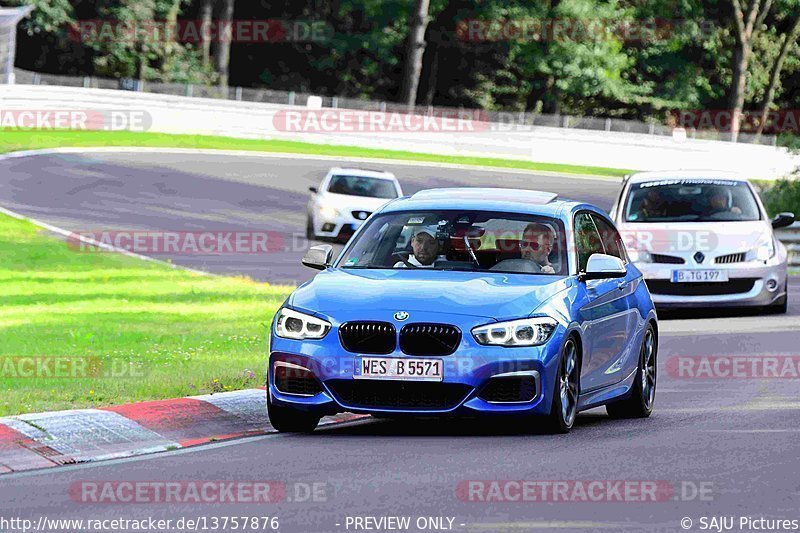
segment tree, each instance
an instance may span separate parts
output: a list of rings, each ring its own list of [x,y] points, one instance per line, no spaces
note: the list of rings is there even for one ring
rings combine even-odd
[[[732,73],[729,108],[731,112],[731,141],[736,142],[738,138],[745,99],[745,95],[749,63],[751,59],[754,42],[763,25],[772,5],[772,0],[750,0],[745,10],[742,5],[742,0],[731,0],[734,13],[736,45]]]
[[[216,67],[219,77],[219,86],[222,88],[227,88],[229,83],[230,57],[232,34],[232,26],[235,4],[235,0],[223,0],[222,14],[219,23],[219,38],[216,56]]]
[[[797,43],[798,37],[800,37],[800,15],[796,15],[795,20],[787,32],[783,34],[779,53],[773,63],[769,81],[759,117],[756,135],[760,138],[766,125],[769,110],[773,103],[777,87],[780,81],[785,62],[791,50]]]
[[[202,30],[201,38],[202,62],[204,67],[208,67],[210,64],[211,39],[209,38],[211,25],[213,24],[213,0],[202,0],[200,12]]]
[[[407,50],[405,59],[401,93],[401,101],[410,107],[415,106],[422,67],[422,62],[426,44],[425,35],[429,19],[430,0],[414,0],[414,6],[411,13],[409,29]]]

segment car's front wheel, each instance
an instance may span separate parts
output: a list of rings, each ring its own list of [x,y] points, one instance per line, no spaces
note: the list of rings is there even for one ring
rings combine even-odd
[[[652,324],[649,324],[645,333],[640,351],[639,362],[634,384],[628,398],[607,405],[606,410],[611,418],[647,418],[652,413],[655,395],[657,372],[657,339]]]
[[[273,428],[280,432],[303,433],[309,433],[314,431],[320,421],[320,417],[286,406],[275,405],[271,400],[271,395],[268,390],[267,395],[267,409],[270,422]]]
[[[550,411],[546,421],[546,426],[549,431],[555,433],[568,433],[573,426],[577,413],[580,386],[579,382],[580,370],[578,348],[575,338],[569,337],[563,348],[557,371]]]

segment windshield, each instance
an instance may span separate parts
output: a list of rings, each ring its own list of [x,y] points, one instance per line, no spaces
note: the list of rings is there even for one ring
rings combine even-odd
[[[480,211],[443,210],[388,213],[373,217],[336,266],[346,269],[418,269],[482,271],[528,274],[566,275],[568,269],[565,251],[565,234],[563,225],[558,219],[527,215]]]
[[[625,221],[630,222],[688,222],[751,221],[760,219],[759,209],[752,192],[746,182],[727,180],[699,179],[672,179],[668,180],[632,184],[625,205]]]
[[[328,192],[339,194],[364,197],[391,199],[397,198],[398,194],[393,182],[385,179],[357,176],[336,175],[332,177],[328,188]]]

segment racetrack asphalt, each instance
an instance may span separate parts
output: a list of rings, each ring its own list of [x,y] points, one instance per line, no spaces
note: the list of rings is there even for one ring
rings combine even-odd
[[[667,369],[668,361],[681,356],[798,356],[800,282],[792,277],[788,316],[761,316],[751,313],[679,313],[662,321],[656,411],[648,420],[610,420],[601,408],[581,414],[571,435],[530,434],[517,424],[486,421],[368,421],[321,429],[312,435],[273,435],[130,459],[0,477],[0,517],[109,519],[250,516],[278,516],[282,532],[354,531],[346,526],[347,516],[452,516],[454,531],[602,530],[607,531],[682,531],[681,519],[691,518],[696,531],[703,516],[742,516],[800,519],[800,483],[796,477],[800,430],[800,379],[687,378]],[[315,186],[333,163],[289,156],[269,158],[208,155],[128,154],[43,155],[0,161],[0,206],[73,231],[148,229],[174,231],[257,230],[302,234],[309,186]],[[84,481],[191,481],[278,480],[286,483],[290,501],[258,505],[186,503],[93,504],[75,501],[74,483]],[[487,502],[465,501],[459,483],[470,480],[544,480],[555,481],[630,480],[664,482],[674,489],[663,502]],[[437,186],[484,185],[548,190],[610,208],[619,182],[499,171],[429,168],[423,166],[379,164],[397,175],[406,192]],[[175,263],[222,273],[241,273],[274,282],[297,282],[314,275],[299,265],[300,247],[267,255],[172,256]],[[321,483],[317,501],[300,501],[305,486]]]

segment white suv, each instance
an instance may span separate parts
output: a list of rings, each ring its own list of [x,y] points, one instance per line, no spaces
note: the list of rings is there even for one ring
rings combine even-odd
[[[787,249],[773,234],[773,229],[793,224],[794,214],[782,212],[773,219],[769,218],[755,190],[746,179],[733,174],[708,171],[673,171],[669,172],[643,172],[627,177],[611,214],[624,238],[629,257],[642,272],[654,302],[659,307],[688,307],[757,306],[772,312],[785,313],[787,308]]]
[[[358,227],[374,212],[387,202],[403,195],[401,188],[393,173],[365,169],[333,167],[322,181],[319,187],[310,187],[311,194],[307,209],[307,238],[312,239],[320,239],[346,242]]]

